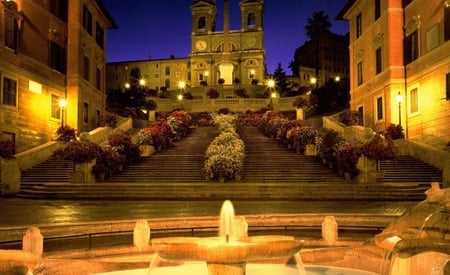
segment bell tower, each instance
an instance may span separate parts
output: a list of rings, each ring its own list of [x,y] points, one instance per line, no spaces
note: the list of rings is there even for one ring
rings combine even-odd
[[[241,29],[243,32],[250,31],[263,31],[263,17],[264,7],[263,0],[241,0],[239,5],[241,10]]]
[[[215,0],[195,0],[191,7],[192,15],[192,34],[195,35],[210,34],[215,31],[215,22],[217,15],[217,10]]]

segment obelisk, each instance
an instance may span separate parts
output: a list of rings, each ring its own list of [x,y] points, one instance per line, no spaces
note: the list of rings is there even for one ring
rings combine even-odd
[[[224,0],[224,29],[223,46],[222,61],[220,65],[219,66],[220,74],[220,78],[224,79],[224,84],[226,85],[230,85],[232,84],[233,72],[233,65],[231,61],[230,62],[230,57],[231,53],[230,52],[229,29],[229,0]]]

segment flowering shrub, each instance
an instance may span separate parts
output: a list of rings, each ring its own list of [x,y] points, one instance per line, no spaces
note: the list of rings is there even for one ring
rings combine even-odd
[[[344,124],[348,126],[357,125],[359,124],[359,115],[358,111],[354,110],[348,110],[342,114],[340,121]]]
[[[337,151],[336,157],[338,166],[338,168],[343,170],[343,172],[349,172],[353,174],[357,174],[358,172],[357,167],[356,169],[358,160],[361,155],[361,147],[360,145],[350,144],[346,143],[343,148]]]
[[[304,127],[296,126],[287,131],[287,139],[292,146],[294,148],[300,153],[304,153],[307,144],[315,144],[317,134],[318,134],[317,130],[316,130],[311,127]]]
[[[395,150],[394,145],[389,135],[384,137],[380,134],[376,134],[371,140],[366,143],[362,145],[361,151],[363,155],[370,159],[375,160],[384,160],[391,159],[395,157]]]
[[[297,97],[293,103],[293,106],[297,108],[301,108],[308,107],[310,105],[308,100],[303,97],[299,96],[300,97]]]
[[[386,136],[390,136],[392,139],[393,140],[400,139],[404,139],[405,135],[404,135],[402,126],[400,125],[390,124],[386,129],[385,134]]]
[[[343,139],[336,130],[325,128],[320,133],[320,138],[315,140],[318,147],[318,155],[324,159],[328,162],[332,162],[332,163],[336,162],[336,154],[338,150],[339,146],[342,146]]]
[[[0,158],[8,159],[12,159],[15,151],[15,144],[13,141],[9,140],[4,140],[6,141],[0,141]]]
[[[232,179],[237,174],[241,174],[243,169],[243,163],[245,155],[245,147],[243,142],[239,137],[235,130],[236,117],[232,115],[213,115],[213,118],[216,124],[221,130],[220,135],[215,138],[208,147],[205,153],[205,159],[203,173],[207,179],[213,179],[222,177],[228,179]]]
[[[113,128],[117,126],[117,118],[116,114],[106,113],[101,115],[101,120],[102,126],[107,126]]]
[[[64,141],[68,142],[69,141],[76,140],[76,130],[73,128],[67,125],[65,125],[60,127],[59,127],[56,132],[57,136],[56,140],[60,141]]]
[[[214,89],[210,89],[206,94],[209,98],[214,99],[218,98],[220,94],[219,93],[218,91]]]
[[[151,99],[147,101],[146,104],[146,108],[149,110],[156,110],[157,108],[157,102],[155,100]]]
[[[138,133],[136,136],[136,143],[139,145],[153,145],[153,141],[151,133],[149,129],[150,128],[142,128]]]
[[[89,162],[97,158],[102,151],[102,148],[98,144],[88,141],[72,141],[63,149],[56,151],[54,155],[57,159],[68,160],[78,163]]]

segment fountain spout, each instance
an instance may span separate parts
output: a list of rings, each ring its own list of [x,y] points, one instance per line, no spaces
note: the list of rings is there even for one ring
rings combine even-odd
[[[231,202],[232,201],[226,200],[222,205],[220,213],[219,233],[219,237],[225,237],[226,242],[229,243],[230,241],[230,237],[235,237],[235,224],[234,226],[235,213],[234,208]]]

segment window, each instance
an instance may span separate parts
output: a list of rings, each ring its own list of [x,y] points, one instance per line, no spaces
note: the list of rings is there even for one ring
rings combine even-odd
[[[90,61],[88,57],[86,56],[84,56],[83,61],[83,76],[85,79],[89,81],[89,76],[90,72],[89,69],[90,65]]]
[[[89,121],[88,111],[89,109],[89,104],[85,102],[84,101],[83,108],[83,121],[84,123],[88,123]]]
[[[17,81],[7,77],[3,77],[2,90],[2,104],[11,106],[16,107],[17,105]]]
[[[68,0],[51,0],[50,3],[50,12],[58,17],[58,18],[67,23],[68,7]]]
[[[170,68],[171,67],[167,66],[165,68],[165,74],[166,76],[170,76]]]
[[[165,88],[170,89],[170,79],[165,79]]]
[[[4,39],[5,46],[15,51],[17,50],[18,41],[18,33],[17,10],[17,4],[13,1],[7,1],[2,3],[5,5],[4,13],[5,12],[4,18],[5,22],[5,26]]]
[[[450,72],[446,74],[446,99],[449,100],[450,100]]]
[[[50,47],[49,62],[49,66],[54,69],[62,73],[66,73],[66,50],[58,44],[52,41],[50,41]]]
[[[247,23],[248,27],[255,27],[256,25],[256,17],[254,13],[250,13],[248,14]]]
[[[357,84],[360,85],[363,83],[363,69],[362,62],[359,62],[357,65]]]
[[[86,6],[87,5],[83,5],[83,27],[91,36],[92,34],[92,15],[91,13]]]
[[[450,39],[450,5],[444,8],[444,41],[449,41]]]
[[[402,0],[402,7],[404,8],[412,2],[414,0]]]
[[[356,18],[356,38],[359,38],[361,36],[362,32],[362,18],[361,13],[359,13]]]
[[[358,107],[358,113],[359,121],[359,125],[363,126],[363,123],[364,119],[363,121],[364,115],[363,117],[364,111],[363,106],[359,106],[361,107]]]
[[[383,99],[382,97],[378,97],[376,100],[376,117],[377,121],[383,120]]]
[[[60,119],[61,118],[60,99],[59,97],[55,95],[51,95],[51,117],[56,119]]]
[[[205,30],[206,28],[206,18],[202,16],[202,17],[199,18],[198,23],[197,29],[200,30]]]
[[[101,123],[101,114],[100,110],[97,109],[96,112],[96,123],[97,127],[100,127]]]
[[[381,0],[374,0],[375,2],[375,22],[381,15]]]
[[[382,54],[381,47],[377,48],[375,52],[376,60],[376,74],[377,74],[381,73],[382,69]]]
[[[100,69],[98,68],[96,68],[96,89],[101,90],[102,74]]]
[[[415,113],[419,112],[419,99],[418,90],[417,88],[410,90],[410,113]]]
[[[96,42],[103,50],[104,46],[104,29],[100,26],[98,22],[96,24],[96,35],[95,40],[96,38]]]
[[[418,51],[418,35],[417,30],[415,31],[405,38],[405,52],[404,50],[405,58],[405,63],[408,64],[417,59],[419,54]]]

